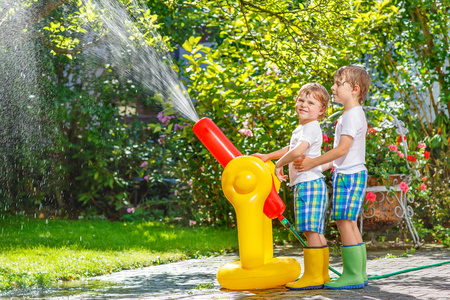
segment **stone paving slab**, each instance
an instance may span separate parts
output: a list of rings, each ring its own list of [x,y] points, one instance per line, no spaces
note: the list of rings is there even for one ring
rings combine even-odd
[[[403,299],[450,299],[450,264],[421,269],[384,278],[370,280],[369,285],[362,289],[350,290],[332,290],[290,291],[283,287],[266,290],[232,291],[223,289],[216,280],[217,269],[225,263],[238,260],[238,256],[234,254],[202,259],[196,259],[133,270],[129,270],[97,277],[92,279],[111,284],[84,292],[54,297],[45,297],[40,299],[156,299],[164,300],[207,299],[388,299],[392,300]],[[367,263],[368,276],[377,276],[411,268],[444,262],[450,260],[450,249],[419,249],[414,255],[403,257],[374,259],[374,254],[369,253],[369,259]],[[331,266],[339,271],[343,270],[340,256],[331,256]],[[303,267],[303,256],[296,256],[290,251],[292,257],[296,258]],[[275,252],[275,257],[290,254],[282,250]],[[385,257],[388,251],[378,253],[378,257]],[[337,276],[330,271],[330,276]]]

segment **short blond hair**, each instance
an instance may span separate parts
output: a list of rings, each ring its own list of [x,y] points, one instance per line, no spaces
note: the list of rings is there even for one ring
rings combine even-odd
[[[345,75],[345,81],[349,83],[353,88],[357,85],[360,87],[359,102],[362,104],[367,97],[368,90],[370,86],[371,81],[369,75],[365,69],[359,66],[353,65],[347,65],[349,66],[344,66],[338,69],[335,74],[333,78],[335,82],[341,80]]]
[[[297,95],[295,99],[297,101],[298,98],[302,96],[307,97],[310,95],[315,99],[321,103],[325,111],[323,114],[319,115],[318,120],[322,120],[324,117],[326,113],[326,109],[327,109],[330,97],[328,92],[325,87],[318,83],[312,82],[314,83],[308,83],[302,86]]]

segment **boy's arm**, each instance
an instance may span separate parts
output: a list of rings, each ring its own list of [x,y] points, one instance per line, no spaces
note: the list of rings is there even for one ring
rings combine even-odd
[[[333,161],[326,163],[321,165],[321,168],[322,172],[323,172],[327,170],[332,168],[333,166]]]
[[[284,175],[283,169],[283,165],[284,166],[292,162],[301,157],[305,150],[309,147],[309,143],[305,141],[302,141],[299,145],[287,152],[282,158],[278,160],[275,166],[275,174],[280,181],[285,181],[288,175]]]
[[[265,162],[273,159],[277,159],[283,157],[289,150],[289,146],[287,146],[283,148],[272,152],[267,154],[263,154],[257,153],[251,154],[251,156],[259,157],[261,160]]]
[[[317,166],[326,164],[331,163],[335,160],[347,154],[353,140],[353,137],[346,135],[341,135],[340,140],[338,146],[318,157],[314,158],[305,157],[301,163],[294,163],[294,168],[300,171],[306,171],[311,169]]]
[[[276,168],[280,168],[296,160],[301,157],[305,150],[309,147],[309,143],[305,141],[302,141],[299,145],[294,148],[283,155],[277,162],[275,166]]]

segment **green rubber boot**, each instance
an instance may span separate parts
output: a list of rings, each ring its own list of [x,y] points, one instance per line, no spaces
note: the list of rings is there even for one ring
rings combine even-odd
[[[364,242],[360,244],[362,255],[362,275],[364,282],[365,287],[367,284],[368,286],[368,277],[366,272],[367,254],[366,248],[366,244]]]
[[[324,259],[323,250],[324,248],[303,248],[304,260],[304,272],[302,277],[293,282],[286,283],[286,288],[293,290],[301,290],[322,289],[324,285],[323,270]]]
[[[322,251],[323,255],[323,273],[324,283],[331,281],[329,274],[329,247],[327,246],[325,246]]]
[[[364,280],[362,276],[362,251],[360,245],[354,245],[350,246],[341,246],[341,253],[343,261],[343,270],[342,274],[339,279],[325,283],[325,287],[331,289],[356,289],[364,287]]]

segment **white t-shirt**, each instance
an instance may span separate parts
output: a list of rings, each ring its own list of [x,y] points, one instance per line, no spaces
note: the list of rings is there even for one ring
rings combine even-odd
[[[365,166],[365,154],[366,148],[365,144],[367,128],[367,123],[365,114],[361,106],[356,106],[343,114],[338,120],[336,125],[334,147],[338,146],[340,141],[341,135],[347,135],[354,138],[346,155],[334,160],[333,164],[336,172],[346,174],[353,174],[365,170],[367,170]]]
[[[313,121],[303,125],[299,125],[292,133],[290,142],[289,149],[290,150],[296,147],[303,141],[307,142],[309,146],[302,155],[313,158],[317,157],[321,155],[321,150],[323,139],[323,135],[318,121]],[[290,185],[291,187],[299,183],[313,180],[324,177],[321,170],[320,166],[304,172],[300,172],[293,168],[293,163],[289,163],[289,169]]]

